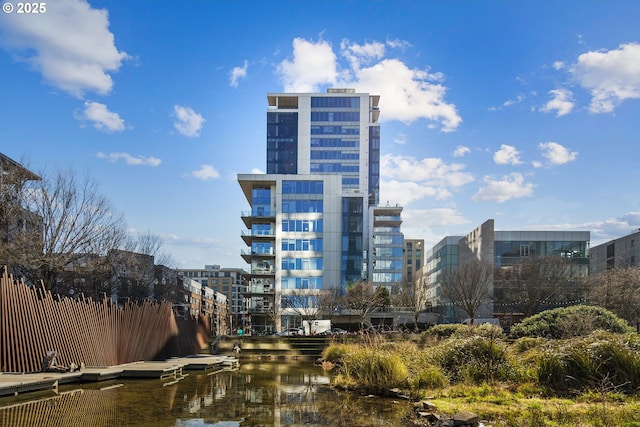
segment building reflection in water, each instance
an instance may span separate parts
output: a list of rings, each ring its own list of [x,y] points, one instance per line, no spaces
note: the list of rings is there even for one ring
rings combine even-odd
[[[55,427],[72,426],[84,427],[141,426],[216,426],[232,427],[285,426],[333,426],[346,425],[357,426],[400,425],[403,412],[407,409],[408,402],[397,402],[387,399],[369,399],[345,393],[340,395],[329,387],[330,377],[319,368],[306,364],[299,365],[288,363],[243,363],[239,371],[213,373],[191,372],[188,377],[174,384],[167,384],[157,380],[142,380],[87,384],[61,387],[57,395],[52,391],[32,393],[18,396],[0,398],[0,427],[45,426]]]

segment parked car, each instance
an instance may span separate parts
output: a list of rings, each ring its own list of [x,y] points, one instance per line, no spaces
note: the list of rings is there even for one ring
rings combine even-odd
[[[344,335],[349,333],[345,330],[340,328],[332,328],[329,332],[329,334],[334,335]]]
[[[373,325],[366,329],[365,333],[369,334],[384,333],[399,333],[399,331],[395,330],[390,326],[382,324],[378,324],[380,325]]]
[[[304,329],[300,328],[289,328],[277,334],[283,336],[304,336]]]

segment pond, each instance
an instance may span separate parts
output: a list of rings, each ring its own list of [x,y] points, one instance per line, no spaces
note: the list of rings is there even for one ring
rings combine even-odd
[[[402,417],[409,406],[409,402],[383,398],[362,396],[333,390],[330,386],[330,375],[311,363],[269,362],[243,362],[238,370],[209,373],[188,370],[189,376],[171,385],[158,380],[125,380],[61,386],[57,394],[52,391],[30,393],[12,397],[0,398],[0,425],[4,427],[23,426],[97,426],[182,426],[187,427],[210,426],[221,427],[304,426],[402,426]]]

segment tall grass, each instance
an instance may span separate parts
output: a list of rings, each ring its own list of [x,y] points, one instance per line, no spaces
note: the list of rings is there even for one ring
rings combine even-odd
[[[523,338],[508,342],[499,334],[492,334],[490,329],[483,331],[463,325],[463,330],[456,325],[451,334],[422,336],[420,341],[393,341],[378,337],[348,343],[334,343],[325,350],[323,357],[334,364],[334,385],[384,395],[390,388],[400,388],[406,394],[423,399],[428,396],[440,411],[450,414],[465,410],[477,413],[494,426],[572,426],[640,426],[640,337],[634,333],[625,334],[597,331],[586,336],[567,339]]]
[[[548,345],[540,354],[538,365],[538,379],[540,383],[557,393],[564,393],[577,394],[587,391],[600,390],[604,392],[614,391],[629,394],[637,393],[640,388],[640,355],[639,340],[637,334],[616,334],[599,331],[581,339],[571,339],[552,345]]]

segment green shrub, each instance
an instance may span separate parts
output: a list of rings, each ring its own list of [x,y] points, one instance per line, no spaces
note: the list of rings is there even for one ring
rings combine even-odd
[[[423,365],[418,368],[416,372],[411,375],[409,381],[412,388],[422,388],[435,389],[444,387],[448,385],[448,378],[437,366],[431,365]]]
[[[496,338],[501,339],[505,338],[504,330],[499,326],[491,324],[486,323],[479,325],[471,327],[473,334],[478,335],[489,338]]]
[[[625,321],[606,309],[599,307],[581,305],[564,308],[559,308],[545,311],[525,319],[511,328],[511,337],[515,338],[524,337],[542,337],[558,339],[587,335],[596,330],[602,330],[619,333],[633,332],[633,329]]]
[[[350,345],[344,344],[340,344],[332,343],[326,347],[323,351],[321,356],[323,360],[336,364],[340,364],[344,358],[345,354],[349,351]]]
[[[372,392],[376,392],[385,391],[391,388],[408,386],[408,370],[406,366],[398,355],[387,352],[381,352],[376,349],[363,347],[356,351],[348,352],[344,357],[341,371],[343,375],[354,380],[358,384],[359,388]]]
[[[426,330],[426,331],[421,334],[426,337],[436,337],[440,339],[448,338],[455,334],[458,335],[470,334],[470,328],[468,325],[460,324],[438,324]]]
[[[513,342],[511,346],[512,351],[516,353],[523,353],[528,351],[534,349],[538,348],[544,345],[547,341],[546,339],[537,337],[534,338],[530,337],[522,337]]]
[[[636,393],[640,386],[640,361],[639,340],[637,334],[618,334],[597,332],[583,338],[567,340],[553,346],[549,346],[540,356],[538,366],[538,380],[540,384],[556,392],[576,394],[589,390],[604,393],[622,392],[627,393]]]
[[[457,338],[445,341],[437,350],[436,360],[452,381],[457,382],[468,381],[476,383],[499,380],[506,381],[514,379],[519,375],[514,363],[509,358],[506,351],[506,344],[500,340],[479,336],[464,338]]]

